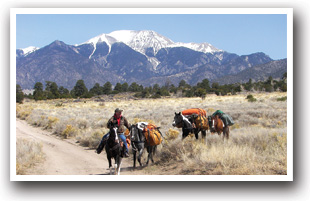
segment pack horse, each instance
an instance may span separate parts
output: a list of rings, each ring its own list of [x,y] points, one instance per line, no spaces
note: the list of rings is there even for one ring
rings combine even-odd
[[[146,122],[140,122],[136,124],[131,126],[130,133],[132,145],[133,155],[133,166],[135,169],[136,165],[136,160],[138,160],[141,168],[142,164],[142,157],[144,149],[145,148],[147,149],[148,155],[146,165],[148,165],[150,159],[154,164],[153,155],[156,151],[157,145],[159,145],[162,141],[162,135],[159,130],[159,128],[152,124],[150,124]],[[138,154],[138,159],[137,156],[137,152]]]
[[[188,109],[178,113],[175,112],[175,115],[174,120],[172,126],[179,128],[182,128],[182,139],[186,138],[190,133],[194,133],[196,138],[197,140],[198,138],[198,134],[200,131],[204,140],[206,136],[206,132],[209,128],[208,120],[207,119],[206,115],[206,111],[200,108],[194,108],[192,109]]]

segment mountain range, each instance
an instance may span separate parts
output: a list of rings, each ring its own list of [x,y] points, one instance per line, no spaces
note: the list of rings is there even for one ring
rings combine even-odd
[[[32,89],[36,82],[52,81],[65,88],[72,89],[77,80],[83,79],[88,88],[92,88],[96,82],[102,85],[108,81],[114,85],[118,82],[122,83],[126,82],[129,83],[135,82],[144,86],[149,86],[155,84],[163,85],[168,82],[172,84],[177,85],[183,79],[188,83],[193,85],[202,80],[207,79],[224,83],[244,82],[251,78],[255,80],[263,79],[267,76],[271,75],[275,78],[280,78],[286,70],[286,62],[275,61],[264,53],[260,52],[242,56],[219,49],[208,43],[188,43],[174,42],[168,38],[153,31],[144,30],[142,31],[120,30],[107,34],[102,34],[87,41],[81,44],[71,45],[65,43],[57,40],[42,48],[32,47],[16,50],[16,74],[17,84],[20,84],[23,89]],[[234,78],[228,78],[224,76],[234,76]],[[264,73],[264,76],[259,76],[260,73]],[[279,69],[276,72],[272,69]]]

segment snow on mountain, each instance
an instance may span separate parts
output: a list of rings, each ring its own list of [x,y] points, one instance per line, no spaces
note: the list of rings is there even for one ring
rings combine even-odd
[[[18,50],[24,51],[23,52],[23,56],[26,56],[31,53],[39,49],[38,47],[30,46],[29,47],[21,49]]]
[[[153,48],[154,56],[159,50],[163,48],[176,47],[185,47],[199,52],[208,53],[221,52],[222,50],[216,48],[208,43],[182,43],[180,42],[176,43],[166,37],[161,35],[154,31],[148,30],[137,31],[133,30],[118,30],[120,31],[115,31],[108,34],[102,34],[89,40],[82,44],[93,44],[95,49],[92,54],[96,51],[96,44],[99,42],[106,42],[110,48],[113,43],[118,42],[122,42],[124,43],[133,49],[145,55],[147,49]]]
[[[154,56],[160,49],[164,48],[181,47],[185,47],[200,52],[207,53],[222,52],[223,50],[218,49],[208,43],[186,43],[178,42],[176,43],[166,37],[161,35],[154,31],[148,30],[134,31],[136,30],[121,30],[117,31],[114,31],[108,34],[102,34],[95,37],[81,44],[75,46],[86,44],[92,44],[94,48],[93,52],[89,56],[90,59],[96,50],[97,43],[104,42],[108,45],[110,54],[111,46],[116,42],[122,42],[124,43],[133,49],[145,55],[147,50],[149,52],[151,51]],[[19,50],[23,51],[22,55],[25,56],[39,49],[39,48],[32,46]],[[153,63],[158,63],[154,59]]]
[[[178,42],[180,43],[176,43],[168,47],[184,47],[197,51],[205,53],[211,53],[218,52],[222,52],[223,50],[218,49],[211,45],[212,44],[206,43],[182,43]]]
[[[112,32],[109,34],[108,35],[115,38],[117,40],[126,44],[132,43],[130,42],[134,39],[135,35],[139,32],[138,31],[128,30],[118,30],[120,31],[116,31]]]
[[[170,45],[174,44],[175,43],[171,40],[153,31],[148,30],[140,31],[136,31],[123,30],[119,31],[115,31],[109,34],[110,35],[115,38],[119,41],[123,42],[133,49],[144,54],[147,48],[153,48],[155,54],[162,48],[164,48]]]
[[[110,54],[112,44],[118,41],[114,38],[106,34],[102,34],[98,36],[97,36],[93,38],[92,38],[84,43],[83,43],[80,45],[85,44],[92,44],[94,46],[94,50],[93,51],[89,57],[90,59],[91,57],[94,53],[96,51],[96,47],[97,43],[101,42],[105,42],[108,46],[109,48],[109,52]]]

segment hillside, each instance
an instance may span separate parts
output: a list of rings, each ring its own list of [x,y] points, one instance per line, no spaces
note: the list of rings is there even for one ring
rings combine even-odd
[[[136,82],[145,86],[157,84],[163,85],[167,80],[176,85],[183,79],[192,85],[204,79],[215,80],[220,77],[237,74],[247,69],[273,61],[269,56],[261,52],[241,56],[221,50],[207,43],[195,44],[197,43],[176,43],[165,37],[153,31],[117,31],[109,34],[103,34],[88,40],[84,43],[76,45],[69,45],[57,40],[47,46],[40,48],[35,47],[16,50],[16,75],[17,83],[24,89],[32,89],[35,83],[48,81],[55,82],[60,86],[67,88],[72,89],[77,80],[83,79],[88,89],[93,87],[96,82],[102,85],[108,81],[114,85],[118,82],[122,83],[126,82],[129,83]]]

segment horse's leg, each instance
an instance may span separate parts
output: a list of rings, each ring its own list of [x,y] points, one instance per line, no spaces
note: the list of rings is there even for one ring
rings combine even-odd
[[[206,130],[201,130],[202,138],[203,142],[205,142],[206,138]]]
[[[151,159],[152,163],[154,163],[153,156],[153,155],[155,151],[155,146],[152,146],[150,152],[151,150]]]
[[[198,140],[199,136],[198,138],[199,129],[194,129],[195,138]]]
[[[225,127],[225,136],[228,141],[229,138],[229,127]]]
[[[139,149],[138,161],[140,165],[141,168],[142,165],[142,161],[141,161],[143,153],[144,147],[144,145],[141,145],[141,147],[139,146],[140,151]]]
[[[137,167],[136,166],[136,152],[137,151],[133,150],[133,168]]]
[[[151,154],[151,149],[150,151],[151,147],[152,146],[147,146],[147,150],[148,154],[146,165],[148,165]]]
[[[111,158],[112,157],[108,156],[108,160],[109,164],[110,175],[112,175],[112,165]]]
[[[120,158],[119,156],[118,164],[117,175],[120,175],[121,166],[122,160],[121,156]]]
[[[116,156],[115,158],[114,169],[114,175],[117,175],[118,163],[118,157],[120,156]]]
[[[189,131],[183,128],[182,129],[182,141],[184,139],[188,136],[189,132]]]

